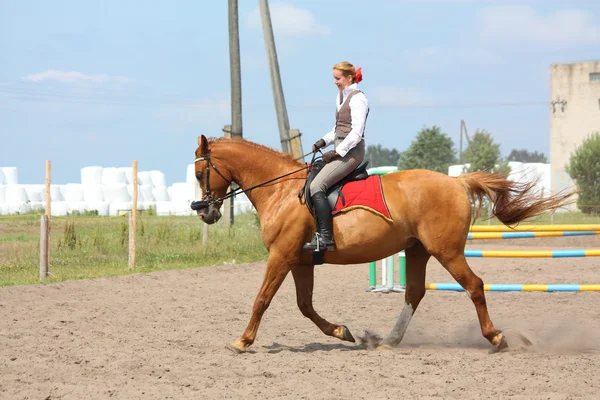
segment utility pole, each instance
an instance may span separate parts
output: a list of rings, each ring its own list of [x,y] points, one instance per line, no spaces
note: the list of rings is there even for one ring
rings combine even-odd
[[[239,36],[238,15],[238,0],[228,0],[229,38],[230,64],[231,96],[231,117],[232,121],[231,132],[231,137],[242,137],[242,106],[241,83],[241,73],[240,50]]]
[[[283,152],[292,154],[289,139],[289,122],[281,81],[277,55],[268,3],[268,0],[259,0],[261,19],[266,49],[269,66],[275,105],[280,138]]]
[[[224,131],[225,137],[236,138],[243,138],[242,117],[241,69],[239,35],[238,12],[238,0],[228,0],[228,14],[229,36],[231,97],[231,118],[232,124],[225,127]],[[231,227],[234,223],[234,197],[225,200],[225,218]],[[234,188],[235,184],[231,183],[230,188]]]

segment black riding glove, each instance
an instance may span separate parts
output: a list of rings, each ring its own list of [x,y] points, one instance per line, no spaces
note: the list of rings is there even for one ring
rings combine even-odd
[[[326,144],[324,140],[323,139],[319,139],[312,147],[312,151],[315,152],[324,147],[325,147]]]
[[[339,154],[334,150],[332,150],[328,152],[324,154],[323,153],[322,160],[326,163],[328,163],[334,160],[339,157]]]

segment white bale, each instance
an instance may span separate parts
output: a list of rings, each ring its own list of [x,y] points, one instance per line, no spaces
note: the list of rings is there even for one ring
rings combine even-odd
[[[102,201],[92,201],[90,202],[86,202],[86,211],[97,211],[99,216],[108,216],[109,214],[110,203]]]
[[[173,214],[180,216],[193,215],[197,212],[190,209],[190,202],[185,201],[175,201],[177,202],[172,202],[172,208]]]
[[[170,199],[168,191],[166,187],[154,187],[152,190],[153,198],[154,196],[155,201],[159,202],[163,202],[171,200]]]
[[[138,192],[143,194],[143,201],[146,202],[154,202],[155,200],[153,192],[153,188],[151,184],[149,185],[142,185],[138,188]]]
[[[132,205],[131,201],[114,201],[116,202],[111,202],[109,206],[109,215],[111,216],[115,216],[119,215],[123,213],[126,213],[132,210]]]
[[[8,204],[4,203],[0,203],[0,215],[8,215]]]
[[[470,167],[470,164],[461,164],[457,165],[453,165],[449,166],[448,171],[448,175],[452,177],[459,176],[468,168]]]
[[[170,196],[171,200],[175,202],[187,202],[195,200],[195,185],[186,182],[184,183],[179,182],[175,183],[171,186],[171,191]]]
[[[20,185],[16,184],[9,184],[5,186],[5,203],[16,205],[17,204],[25,203],[29,200],[25,188]]]
[[[193,164],[189,164],[187,167],[186,178],[186,182],[189,183],[197,183],[197,180],[195,174],[195,165]]]
[[[173,203],[169,201],[157,201],[156,204],[156,214],[159,216],[168,216],[173,214]]]
[[[67,215],[68,207],[68,203],[64,201],[52,201],[51,204],[51,215],[54,216],[65,216]]]
[[[27,193],[28,199],[31,202],[40,202],[45,201],[45,185],[41,185],[40,184],[36,185],[22,185],[25,189]]]
[[[164,173],[160,171],[156,170],[151,170],[153,171],[149,171],[153,187],[165,187],[166,185],[166,178]]]
[[[0,204],[2,204],[6,202],[6,189],[5,185],[1,184],[0,185]]]
[[[0,185],[5,185],[5,178],[3,170],[3,168],[0,168]]]
[[[68,201],[67,204],[67,213],[69,214],[78,213],[83,214],[87,209],[87,203],[83,201]]]
[[[90,167],[85,167],[81,169],[81,185],[98,185],[102,184],[103,174],[103,168],[99,166],[88,166]]]
[[[37,212],[41,213],[44,211],[45,207],[45,202],[39,201],[40,202],[34,201],[28,203],[30,206],[32,212]]]
[[[119,167],[118,170],[125,174],[125,183],[127,184],[131,184],[133,181],[133,168],[131,167]]]
[[[28,203],[25,202],[21,203],[7,203],[8,212],[6,212],[10,215],[17,214],[26,214],[31,212],[31,207]]]
[[[156,209],[156,202],[152,201],[145,201],[140,205],[138,205],[138,210],[142,210],[147,211],[153,208]]]
[[[83,190],[83,201],[90,202],[104,202],[104,186],[101,184],[82,184]]]
[[[128,191],[127,185],[124,183],[120,183],[122,184],[118,184],[104,187],[104,200],[111,203],[114,202],[122,202],[131,201],[131,197]]]
[[[138,185],[147,185],[152,186],[152,178],[149,171],[138,171]]]
[[[71,183],[71,184],[64,185],[64,200],[68,202],[80,202],[84,200],[83,186],[80,184]]]
[[[141,201],[155,201],[151,185],[138,185],[138,202]],[[127,189],[129,194],[133,199],[133,184],[128,184]]]
[[[51,185],[50,190],[51,201],[64,201],[64,197],[62,193],[62,187],[65,185]]]
[[[5,185],[14,185],[18,184],[18,172],[16,167],[4,167],[3,169],[2,167],[3,173],[3,181]]]
[[[103,169],[102,178],[102,184],[109,186],[113,186],[122,184],[126,184],[127,182],[125,171],[121,168],[110,167]]]

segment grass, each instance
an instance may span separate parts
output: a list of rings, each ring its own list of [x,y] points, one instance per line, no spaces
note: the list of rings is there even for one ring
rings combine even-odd
[[[210,226],[207,246],[202,246],[203,224],[195,217],[160,217],[140,214],[137,225],[136,268],[135,273],[216,265],[226,262],[249,262],[267,259],[268,254],[262,242],[256,213],[237,215],[235,224],[231,229],[223,222]],[[132,274],[128,267],[128,221],[126,217],[79,216],[53,217],[51,225],[50,256],[50,270],[53,276],[42,281],[48,282]],[[39,246],[40,224],[39,216],[26,215],[10,218],[0,217],[0,286],[19,285],[39,283]],[[573,212],[555,213],[554,224],[600,224],[600,216]],[[522,224],[548,224],[552,222],[550,216],[545,216]],[[475,224],[501,224],[496,218],[489,221],[483,216]]]
[[[137,226],[136,255],[136,272],[145,272],[213,265],[225,262],[248,262],[266,259],[267,253],[262,242],[257,218],[255,214],[251,213],[237,216],[235,225],[231,229],[223,222],[210,227],[207,246],[202,246],[203,224],[195,217],[173,217],[139,216]],[[126,217],[105,218],[99,217],[73,217],[53,217],[51,225],[50,248],[50,270],[53,276],[43,280],[49,282],[131,274],[128,268],[128,221]],[[40,226],[39,217],[24,216],[20,218],[0,219],[0,286],[17,285],[39,283],[39,236]]]

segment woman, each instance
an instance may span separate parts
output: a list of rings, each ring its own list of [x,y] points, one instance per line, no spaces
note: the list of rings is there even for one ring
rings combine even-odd
[[[315,210],[317,222],[317,230],[311,242],[304,245],[304,249],[313,251],[320,250],[335,250],[335,245],[333,236],[332,219],[332,211],[329,205],[326,195],[327,190],[354,170],[363,160],[365,153],[364,133],[366,120],[369,112],[369,107],[367,99],[363,92],[357,89],[357,85],[362,79],[361,67],[356,69],[350,62],[341,62],[333,66],[334,83],[339,88],[339,93],[336,97],[336,121],[332,130],[326,134],[312,146],[313,153],[334,143],[334,149],[323,154],[322,159],[326,164],[313,180],[310,186],[311,197]]]

